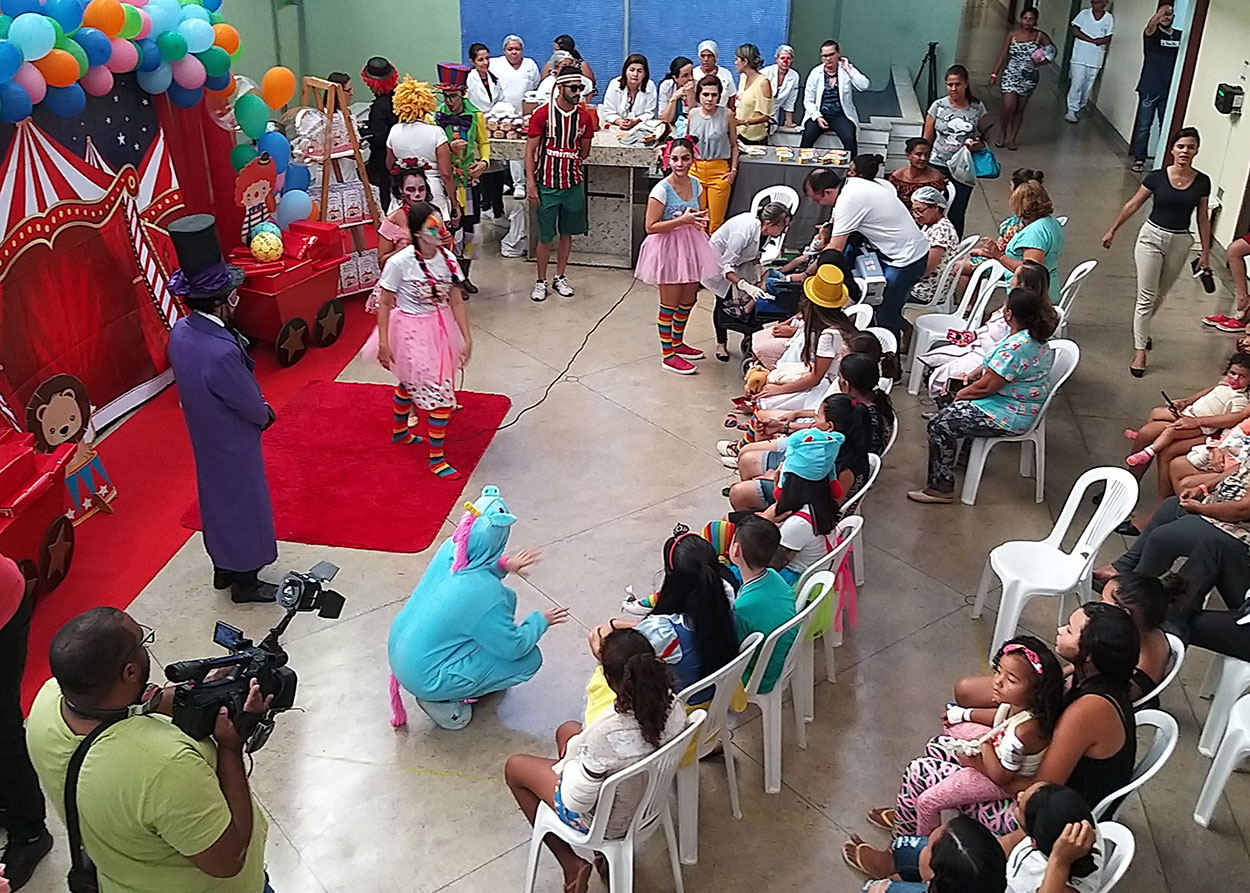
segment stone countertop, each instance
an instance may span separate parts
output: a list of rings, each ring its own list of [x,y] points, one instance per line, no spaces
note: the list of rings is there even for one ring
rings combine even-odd
[[[601,130],[594,133],[588,164],[595,165],[617,167],[631,167],[650,168],[655,160],[655,148],[646,146],[640,147],[622,146],[619,139],[620,130]],[[492,159],[517,160],[524,158],[525,140],[508,138],[491,138]]]

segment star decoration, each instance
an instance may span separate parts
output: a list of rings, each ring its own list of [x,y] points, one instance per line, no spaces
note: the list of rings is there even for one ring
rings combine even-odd
[[[148,106],[150,104],[148,99],[146,98],[145,98],[141,100],[141,104],[144,106]]]
[[[93,500],[89,497],[82,500],[82,507],[84,511],[89,511],[93,506]]]
[[[77,512],[73,509],[69,509],[65,514],[65,516],[68,520],[73,521],[76,517]]]
[[[139,143],[137,142],[133,144],[133,148],[136,152],[140,151],[141,147]]]
[[[118,103],[120,100],[118,96],[114,94],[113,99],[114,103]]]
[[[106,116],[104,120],[106,125],[110,125],[112,124],[112,120],[111,116]]]
[[[288,327],[287,335],[280,346],[279,346],[288,359],[298,356],[305,350],[305,339],[306,329],[295,326]]]
[[[342,315],[331,306],[322,318],[321,323],[323,331],[328,332],[337,332],[341,323]]]
[[[126,139],[124,134],[120,133],[118,135],[118,141],[119,145],[125,145]]]
[[[123,121],[128,123],[130,121],[130,117],[129,116],[125,116]]]
[[[67,528],[72,532],[72,525],[66,524],[57,527],[56,539],[46,546],[49,560],[47,574],[49,579],[57,580],[64,577],[73,551],[73,544],[72,533],[67,534]]]

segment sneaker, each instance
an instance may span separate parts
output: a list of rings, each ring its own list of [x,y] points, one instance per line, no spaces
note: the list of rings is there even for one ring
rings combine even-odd
[[[541,281],[537,281],[534,286],[531,293],[531,300],[534,302],[541,302],[546,300],[547,296],[547,287],[545,282]]]
[[[1207,316],[1204,316],[1201,321],[1203,325],[1215,328],[1219,328],[1221,324],[1230,319],[1229,317],[1222,313],[1218,313]]]
[[[574,295],[574,289],[568,281],[566,277],[562,275],[558,275],[552,281],[552,286],[556,293],[563,297],[570,297]]]
[[[472,705],[461,701],[431,701],[417,698],[417,704],[438,727],[451,731],[458,731],[466,727],[472,719]]]
[[[13,891],[22,888],[30,879],[38,865],[50,851],[53,845],[53,838],[46,828],[41,834],[29,840],[21,841],[10,839],[4,849],[0,861],[5,867],[5,876]]]
[[[673,356],[662,361],[662,366],[667,370],[678,374],[687,375],[696,374],[697,368],[687,360],[679,356]]]
[[[720,460],[723,466],[734,471],[738,469],[738,456],[721,456]]]
[[[723,457],[736,458],[738,453],[736,441],[722,440],[717,442],[716,447],[718,454]]]
[[[621,604],[621,609],[623,612],[637,616],[648,616],[653,609],[642,603],[642,600],[636,597],[631,586],[625,586],[626,595]]]
[[[705,358],[705,354],[701,349],[684,344],[679,344],[674,347],[675,352],[680,356],[688,360],[700,360]]]
[[[1240,334],[1245,330],[1246,324],[1242,321],[1238,319],[1230,317],[1226,317],[1214,327],[1223,333]]]
[[[1078,116],[1073,112],[1069,111],[1064,115],[1064,120],[1070,123],[1078,123]]]

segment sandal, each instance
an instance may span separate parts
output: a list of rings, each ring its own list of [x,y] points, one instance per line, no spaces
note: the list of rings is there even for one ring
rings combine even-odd
[[[725,419],[723,424],[725,428],[738,428],[739,424],[739,420],[735,415],[731,413]]]
[[[842,857],[844,862],[854,870],[872,879],[873,875],[863,864],[859,854],[863,848],[873,848],[856,835],[852,835],[850,839],[842,845]]]
[[[1140,173],[1144,172],[1145,165],[1143,161],[1134,161],[1131,167],[1131,171],[1135,173]]]
[[[892,808],[879,808],[871,810],[867,815],[867,820],[876,827],[893,834],[896,827],[896,809]]]
[[[730,356],[727,350],[723,351],[717,349],[714,354],[715,357],[718,361],[728,363],[730,360]]]

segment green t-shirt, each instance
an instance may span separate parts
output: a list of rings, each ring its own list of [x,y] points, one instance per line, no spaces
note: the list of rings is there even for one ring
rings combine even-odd
[[[796,596],[793,588],[776,570],[769,568],[762,576],[742,586],[734,603],[734,618],[739,641],[753,632],[761,632],[765,637],[796,616],[795,604]],[[787,655],[797,633],[796,627],[778,641],[771,656],[759,689],[763,693],[771,692],[781,672]],[[753,658],[744,676],[744,684],[749,678],[756,662]]]
[[[1063,228],[1055,217],[1049,216],[1034,221],[1023,228],[1010,240],[1005,249],[1005,254],[1015,260],[1022,260],[1024,250],[1032,248],[1043,251],[1045,265],[1048,271],[1050,280],[1049,293],[1052,304],[1059,304],[1062,284],[1059,276],[1058,263],[1064,244],[1064,235]]]
[[[230,812],[216,775],[216,746],[212,740],[194,741],[161,715],[125,719],[102,733],[89,750],[78,779],[77,799],[84,846],[97,867],[101,893],[262,893],[264,886],[264,853],[268,822],[253,800],[253,830],[243,870],[233,878],[214,878],[200,871],[188,858],[209,848],[229,826]],[[27,721],[27,738],[30,756],[50,801],[64,819],[64,784],[69,761],[82,738],[71,731],[61,715],[61,692],[55,680],[49,680],[38,693]]]

